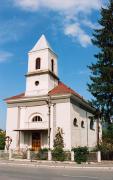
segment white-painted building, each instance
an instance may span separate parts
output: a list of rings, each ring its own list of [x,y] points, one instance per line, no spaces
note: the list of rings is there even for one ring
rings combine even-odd
[[[63,136],[64,140],[65,148],[71,150],[72,147],[83,146],[94,147],[97,143],[98,136],[97,129],[97,121],[93,122],[90,117],[94,117],[95,109],[88,104],[82,97],[73,90],[61,82],[60,81],[58,75],[58,68],[57,66],[58,62],[57,56],[50,46],[43,34],[39,40],[33,48],[28,54],[28,71],[26,75],[26,88],[25,93],[20,94],[16,96],[11,97],[5,100],[8,106],[7,113],[6,134],[12,138],[12,142],[11,147],[15,149],[21,148],[30,147],[35,150],[46,147],[50,146],[50,148],[53,148],[53,143],[57,127],[63,128]],[[49,143],[50,139],[50,144]]]

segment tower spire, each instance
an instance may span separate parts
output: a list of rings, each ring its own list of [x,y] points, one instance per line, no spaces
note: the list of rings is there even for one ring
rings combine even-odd
[[[42,34],[42,35],[35,45],[30,51],[31,52],[38,51],[44,49],[49,49],[53,51],[51,47],[44,34]]]
[[[57,66],[57,56],[54,52],[46,39],[44,35],[42,35],[36,44],[28,54],[28,71],[26,75],[26,91],[25,95],[28,96],[35,96],[48,94],[49,91],[58,85],[58,81],[59,79],[57,75],[58,75]]]

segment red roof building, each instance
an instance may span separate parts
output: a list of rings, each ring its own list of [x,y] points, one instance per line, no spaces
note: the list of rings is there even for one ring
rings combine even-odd
[[[29,58],[28,63],[28,71],[26,75],[26,88],[25,92],[15,96],[5,99],[7,106],[7,111],[6,134],[7,136],[11,137],[12,141],[11,146],[12,149],[22,149],[31,148],[37,152],[40,148],[53,148],[55,135],[58,129],[62,129],[65,148],[67,150],[71,150],[72,147],[83,146],[94,147],[97,143],[97,123],[90,120],[94,117],[95,109],[80,95],[75,91],[60,81],[58,75],[57,55],[56,55],[47,41],[43,34],[40,39],[28,54]]]

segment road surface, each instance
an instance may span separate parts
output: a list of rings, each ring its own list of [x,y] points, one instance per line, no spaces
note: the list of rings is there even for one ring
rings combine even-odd
[[[41,168],[35,167],[26,167],[16,166],[2,165],[1,163],[0,168],[0,180],[113,180],[113,170],[106,170],[88,169],[79,169],[61,168],[47,168],[39,167]]]

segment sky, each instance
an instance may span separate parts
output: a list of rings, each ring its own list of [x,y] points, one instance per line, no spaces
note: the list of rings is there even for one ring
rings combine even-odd
[[[43,0],[0,0],[0,128],[5,129],[6,125],[6,105],[3,99],[20,93],[25,92],[25,74],[27,73],[28,53],[32,48],[38,40],[43,33],[58,56],[58,67],[60,80],[72,88],[87,100],[91,99],[91,95],[87,89],[87,83],[90,82],[89,78],[90,72],[87,66],[96,61],[94,54],[98,52],[98,49],[92,45],[91,40],[94,28],[99,28],[98,20],[100,16],[99,12],[101,7],[106,5],[107,0]]]

